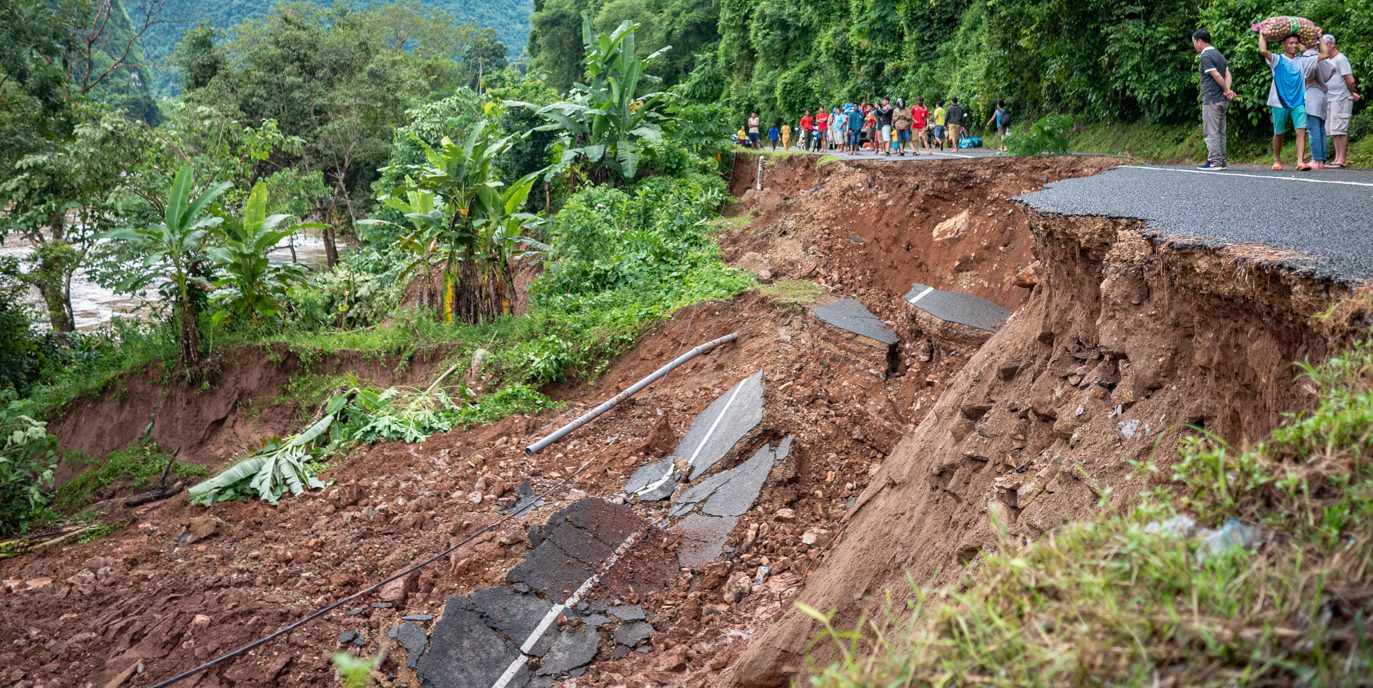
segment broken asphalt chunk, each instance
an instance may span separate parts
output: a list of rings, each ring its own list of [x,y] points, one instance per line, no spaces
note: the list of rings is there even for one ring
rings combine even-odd
[[[899,337],[880,319],[859,302],[851,299],[840,299],[830,303],[813,306],[810,311],[822,321],[853,334],[871,341],[885,349],[895,345],[899,342]]]
[[[1009,311],[993,302],[965,293],[939,290],[931,286],[916,283],[904,299],[912,306],[941,320],[989,332],[997,330],[1010,315]]]

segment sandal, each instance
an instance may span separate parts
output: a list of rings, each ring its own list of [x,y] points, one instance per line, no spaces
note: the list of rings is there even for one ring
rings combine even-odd
[[[1284,167],[1280,162],[1275,162],[1271,168],[1274,171],[1283,171]]]
[[[1313,169],[1311,165],[1306,164],[1302,164],[1297,166],[1297,171],[1302,172],[1310,171]]]
[[[1344,169],[1348,166],[1342,163],[1330,163],[1325,165],[1325,168],[1330,169]]]

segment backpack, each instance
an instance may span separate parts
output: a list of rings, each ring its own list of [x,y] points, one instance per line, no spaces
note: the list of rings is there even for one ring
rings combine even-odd
[[[1008,128],[1011,124],[1012,118],[1009,109],[1003,108],[1000,126],[1004,128]]]

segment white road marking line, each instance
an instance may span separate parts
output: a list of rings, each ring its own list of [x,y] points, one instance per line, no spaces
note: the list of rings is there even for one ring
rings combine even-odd
[[[916,296],[907,301],[912,305],[914,305],[926,296],[933,292],[935,288],[931,286],[926,288],[926,289]]]
[[[713,434],[731,406],[747,379],[736,385],[725,404],[687,462],[689,466],[694,466],[695,460]],[[636,494],[643,495],[659,488],[671,478],[675,468],[674,464],[669,464],[663,477],[639,490]]]
[[[1373,188],[1373,183],[1279,176],[1219,171],[1209,171],[1136,165],[1120,165],[1121,168],[1206,175],[1242,177],[1247,178],[1296,182],[1352,186]]]
[[[584,595],[588,593],[600,580],[603,574],[614,566],[628,549],[635,545],[641,530],[629,535],[607,558],[599,570],[582,583],[564,603],[554,605],[531,633],[520,646],[520,654],[507,668],[491,688],[506,688],[529,659],[529,653],[547,630],[565,610],[576,606]]]

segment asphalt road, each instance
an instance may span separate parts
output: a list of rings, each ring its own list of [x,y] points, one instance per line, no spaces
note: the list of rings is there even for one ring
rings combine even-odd
[[[1017,199],[1040,212],[1067,215],[1142,219],[1161,237],[1192,239],[1199,245],[1260,244],[1302,254],[1310,258],[1284,261],[1290,269],[1322,279],[1355,284],[1373,279],[1373,170],[1329,170],[1309,172],[1276,172],[1255,168],[1232,168],[1223,172],[1206,172],[1187,167],[1140,165],[1123,165],[1100,175],[1055,182],[1042,191],[1027,194]]]

